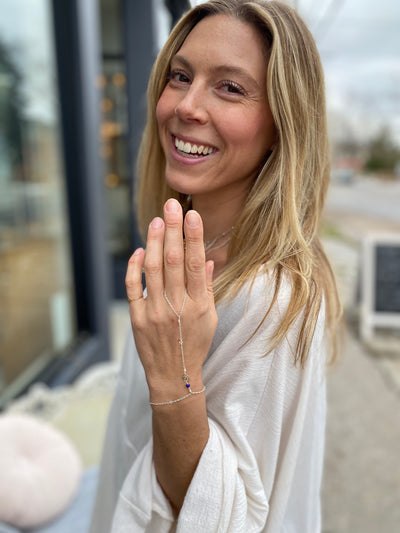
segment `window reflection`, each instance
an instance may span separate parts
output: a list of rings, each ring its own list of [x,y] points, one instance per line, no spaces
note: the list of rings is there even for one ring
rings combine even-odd
[[[107,207],[108,217],[108,247],[110,255],[125,258],[129,256],[130,246],[130,225],[129,221],[130,207],[130,196],[127,142],[128,123],[125,66],[122,38],[121,4],[119,0],[108,2],[102,0],[101,6],[102,44],[103,73],[98,82],[102,89],[103,97],[101,104],[101,109],[103,118],[100,135],[101,139],[101,156],[104,163]]]
[[[60,127],[56,102],[57,92],[55,84],[54,47],[52,36],[51,5],[49,1],[5,0],[2,4],[2,15],[0,19],[0,395],[8,388],[27,382],[36,372],[71,343],[76,333],[74,312],[73,288],[65,196],[65,179],[63,175],[59,141]]]

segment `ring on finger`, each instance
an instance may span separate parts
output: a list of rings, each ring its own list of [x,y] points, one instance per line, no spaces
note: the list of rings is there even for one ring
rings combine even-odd
[[[129,303],[131,303],[135,301],[137,301],[143,298],[142,297],[142,296],[136,298],[132,298],[128,296],[127,295],[127,299]]]

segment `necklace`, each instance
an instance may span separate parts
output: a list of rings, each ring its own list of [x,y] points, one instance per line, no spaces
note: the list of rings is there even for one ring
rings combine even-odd
[[[232,227],[218,235],[214,238],[204,242],[205,252],[209,252],[223,247],[229,243],[231,239],[231,234],[235,228],[233,225]]]

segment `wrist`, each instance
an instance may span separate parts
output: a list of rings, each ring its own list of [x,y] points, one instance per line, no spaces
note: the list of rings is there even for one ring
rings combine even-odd
[[[205,391],[203,380],[201,375],[195,375],[194,380],[187,372],[186,376],[190,379],[183,379],[183,372],[181,376],[176,376],[172,379],[155,379],[148,381],[150,400],[150,404],[173,403],[183,400],[186,396],[201,394]]]

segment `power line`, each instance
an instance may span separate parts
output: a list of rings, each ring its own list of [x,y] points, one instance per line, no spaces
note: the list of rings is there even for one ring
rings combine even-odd
[[[320,19],[316,24],[313,32],[315,36],[321,37],[322,35],[325,36],[338,14],[344,5],[346,0],[330,0],[330,1],[324,13]]]

